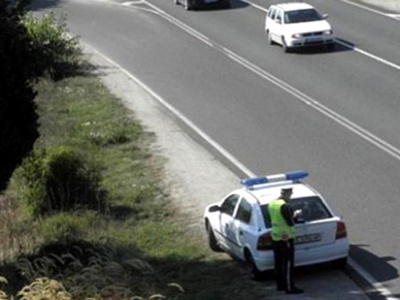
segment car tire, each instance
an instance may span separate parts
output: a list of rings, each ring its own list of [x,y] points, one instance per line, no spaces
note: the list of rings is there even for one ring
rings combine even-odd
[[[223,252],[223,251],[219,246],[217,240],[216,240],[214,232],[211,226],[207,221],[206,230],[207,228],[208,238],[209,246],[212,251],[217,252]]]
[[[345,258],[347,257],[343,258],[332,261],[332,265],[336,268],[340,269],[344,269],[347,265],[347,258]]]
[[[266,30],[267,39],[269,44],[269,45],[273,45],[274,43],[274,41],[273,41],[270,33],[269,30]]]
[[[282,46],[285,53],[290,53],[291,51],[290,47],[288,47],[284,38],[283,36],[282,39]]]
[[[263,274],[264,273],[259,270],[258,269],[250,252],[248,249],[245,249],[244,255],[246,263],[250,270],[251,278],[251,279],[255,281],[259,281],[263,279]]]

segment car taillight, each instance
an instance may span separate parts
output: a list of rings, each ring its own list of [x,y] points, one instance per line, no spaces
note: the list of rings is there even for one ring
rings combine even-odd
[[[257,250],[272,250],[272,240],[271,233],[267,233],[262,235],[258,238],[257,246]]]
[[[337,221],[336,238],[337,239],[346,238],[347,236],[347,232],[345,223],[341,221],[339,221],[338,223]]]

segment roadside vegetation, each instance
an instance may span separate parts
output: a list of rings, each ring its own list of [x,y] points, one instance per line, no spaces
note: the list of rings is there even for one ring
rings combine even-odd
[[[36,95],[32,107],[37,115],[37,136],[31,150],[21,160],[0,197],[0,299],[250,299],[255,299],[260,288],[256,283],[248,281],[247,271],[234,262],[210,251],[203,235],[186,227],[184,213],[177,208],[163,183],[164,170],[162,160],[150,150],[155,138],[153,134],[144,130],[132,111],[125,108],[119,100],[109,92],[96,75],[96,69],[85,60],[77,39],[67,36],[64,17],[57,19],[50,13],[40,20],[27,13],[21,14],[21,20],[31,41],[32,52],[37,62],[31,93]]]

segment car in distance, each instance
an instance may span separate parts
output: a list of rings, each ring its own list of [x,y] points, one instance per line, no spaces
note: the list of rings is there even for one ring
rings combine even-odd
[[[208,242],[211,249],[217,252],[225,252],[240,261],[247,263],[250,267],[253,278],[258,279],[265,271],[274,269],[274,256],[272,248],[271,225],[268,212],[268,204],[280,196],[281,188],[293,188],[293,193],[289,204],[296,210],[301,210],[301,215],[295,219],[295,266],[301,266],[329,262],[341,267],[346,265],[349,249],[349,243],[345,222],[333,212],[324,198],[314,189],[300,180],[309,175],[304,171],[295,171],[287,173],[243,179],[241,183],[245,186],[231,192],[219,202],[206,206],[204,216],[205,228],[208,235]]]
[[[286,53],[295,48],[326,45],[328,49],[333,50],[335,45],[335,40],[331,25],[326,21],[328,14],[322,15],[312,6],[306,3],[295,2],[289,3],[271,5],[268,10],[265,21],[265,32],[270,44],[276,43],[281,45]]]
[[[187,10],[191,10],[198,9],[202,7],[213,6],[219,6],[223,8],[230,8],[231,6],[231,0],[174,0],[175,4],[182,4],[185,8]]]

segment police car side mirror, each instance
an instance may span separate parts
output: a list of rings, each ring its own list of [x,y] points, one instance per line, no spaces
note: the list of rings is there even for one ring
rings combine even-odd
[[[208,211],[210,212],[214,212],[221,211],[221,207],[217,205],[212,205],[214,206],[209,207]]]

